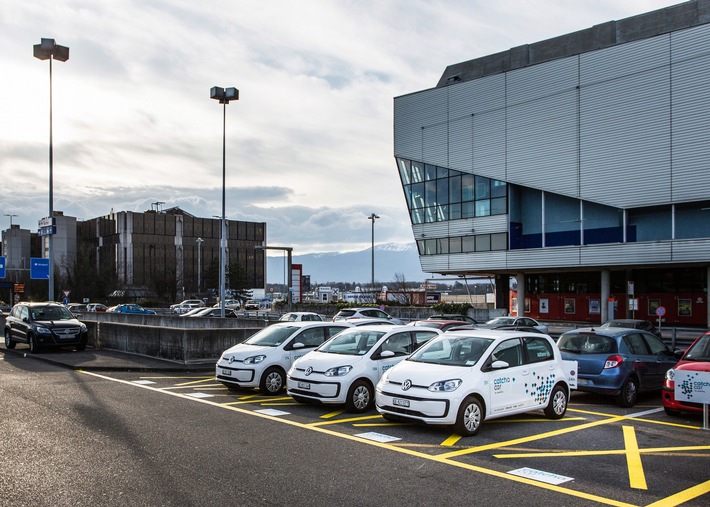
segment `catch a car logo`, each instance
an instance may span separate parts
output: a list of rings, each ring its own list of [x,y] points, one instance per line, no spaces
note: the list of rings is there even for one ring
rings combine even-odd
[[[493,380],[494,390],[494,394],[503,392],[503,386],[507,384],[516,382],[516,378],[504,377],[498,377]]]
[[[700,373],[695,373],[691,374],[682,381],[679,386],[683,395],[685,395],[689,401],[696,395],[710,391],[710,382],[696,380]]]
[[[555,374],[547,375],[549,376],[538,375],[533,371],[533,376],[536,380],[536,382],[525,384],[526,394],[530,395],[536,403],[541,404],[547,400],[555,384]]]

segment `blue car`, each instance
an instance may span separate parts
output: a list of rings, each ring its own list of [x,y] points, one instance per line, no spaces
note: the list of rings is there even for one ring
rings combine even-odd
[[[577,390],[606,395],[614,396],[618,404],[624,407],[630,407],[636,404],[640,392],[661,389],[667,371],[677,363],[678,359],[666,344],[649,332],[636,329],[610,328],[582,328],[563,333],[558,340],[557,344],[564,360],[574,360],[578,362],[578,373]]]
[[[109,312],[114,313],[135,314],[154,315],[157,313],[155,311],[145,308],[137,304],[121,304],[106,310]]]

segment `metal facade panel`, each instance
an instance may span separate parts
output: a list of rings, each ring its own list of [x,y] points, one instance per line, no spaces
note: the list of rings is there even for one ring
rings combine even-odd
[[[497,252],[475,253],[450,254],[449,268],[453,273],[474,269],[478,272],[495,269],[495,267],[505,263],[505,252]]]
[[[581,88],[580,93],[580,198],[603,204],[623,208],[667,203],[670,199],[670,93],[669,37],[663,36],[580,55]]]
[[[438,124],[445,124],[447,120],[447,92],[446,88],[429,90],[396,98],[394,104],[394,148],[395,156],[422,161],[423,157],[423,139],[422,128]]]
[[[520,250],[508,251],[507,258],[506,268],[511,269],[546,269],[552,266],[557,267],[578,267],[580,263],[579,247],[555,247],[557,248],[538,249]]]
[[[475,231],[475,234],[480,234],[503,233],[508,232],[508,224],[507,215],[493,215],[495,216],[479,217],[471,219],[453,221],[449,222],[449,236],[457,236],[469,234]]]
[[[710,81],[710,24],[672,34],[672,90],[673,94],[672,157],[672,201],[678,202],[708,199],[710,184],[710,151],[708,144],[710,137],[710,94],[708,88]]]
[[[449,268],[449,255],[429,255],[427,256],[420,256],[421,270],[427,273],[441,273],[446,272]]]
[[[695,240],[675,241],[671,242],[672,254],[670,259],[674,262],[702,262],[706,263],[710,262],[710,239],[704,240]]]

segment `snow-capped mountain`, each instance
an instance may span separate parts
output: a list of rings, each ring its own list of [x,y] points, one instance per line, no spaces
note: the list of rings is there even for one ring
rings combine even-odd
[[[310,275],[312,284],[326,284],[330,282],[349,282],[369,284],[372,276],[372,250],[368,248],[357,252],[333,252],[293,255],[292,264],[303,264],[303,275]],[[418,253],[415,245],[407,243],[388,243],[375,246],[375,282],[386,284],[394,280],[396,273],[401,273],[406,281],[412,282],[425,280],[427,276],[421,269]],[[267,264],[267,283],[284,283],[285,270],[285,257],[268,257]]]

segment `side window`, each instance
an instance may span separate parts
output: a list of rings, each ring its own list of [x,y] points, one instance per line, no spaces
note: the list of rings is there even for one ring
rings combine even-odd
[[[414,351],[423,344],[435,337],[439,335],[438,334],[426,331],[413,331],[412,334],[414,341]]]
[[[550,360],[554,358],[553,350],[549,342],[543,338],[524,338],[524,346],[526,362],[529,363],[535,363]]]
[[[408,332],[394,334],[386,339],[382,345],[381,351],[386,351],[388,350],[394,352],[395,356],[406,355],[412,353],[412,346],[411,339]]]
[[[308,329],[303,331],[299,336],[295,338],[294,342],[300,342],[304,344],[304,348],[312,348],[317,346],[323,343],[324,339],[324,334],[322,328],[314,328],[312,329]]]
[[[29,312],[28,308],[23,306],[24,307],[20,307],[20,313],[19,318],[22,319],[28,318],[29,320]]]
[[[632,333],[624,337],[624,341],[632,354],[641,355],[645,355],[649,353],[646,347],[646,345],[640,333]]]
[[[521,356],[521,347],[520,340],[516,338],[517,339],[506,340],[498,345],[493,352],[492,357],[493,361],[499,360],[504,361],[511,367],[522,365]]]
[[[664,343],[659,339],[655,336],[650,334],[644,334],[643,337],[645,340],[647,345],[650,350],[651,354],[656,355],[667,353],[668,349]]]

